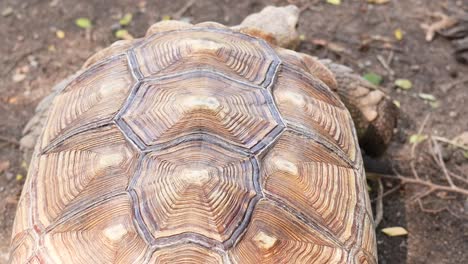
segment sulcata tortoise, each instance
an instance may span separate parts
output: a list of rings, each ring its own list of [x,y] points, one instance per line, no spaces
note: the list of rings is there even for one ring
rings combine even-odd
[[[358,140],[369,154],[380,153],[389,142],[396,119],[393,104],[383,93],[356,75],[346,67],[290,50],[297,42],[298,8],[289,7],[269,7],[246,18],[242,24],[231,28],[210,21],[194,25],[177,21],[164,21],[151,26],[144,38],[117,42],[88,59],[80,71],[57,86],[52,94],[38,106],[36,115],[24,130],[23,147],[28,153],[28,141],[36,142],[29,172],[19,203],[12,234],[10,263],[377,263],[374,227]]]

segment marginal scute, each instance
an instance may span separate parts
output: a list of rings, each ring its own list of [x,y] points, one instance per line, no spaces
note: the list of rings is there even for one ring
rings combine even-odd
[[[12,239],[10,244],[13,245],[19,240],[17,237],[22,232],[33,228],[30,224],[30,218],[29,211],[33,206],[31,202],[30,195],[30,188],[26,185],[23,190],[22,194],[18,203],[15,219],[13,226],[12,233]]]
[[[280,112],[287,124],[303,127],[306,130],[322,136],[342,150],[346,153],[351,161],[355,162],[358,149],[353,130],[353,124],[349,113],[338,99],[322,82],[314,81],[313,77],[305,75],[284,66],[279,74],[277,81],[274,87],[273,94]]]
[[[357,255],[356,254],[355,262],[353,263],[362,264],[376,264],[378,263],[376,259],[373,255],[370,255],[363,251],[359,251]]]
[[[372,217],[367,214],[366,212],[364,219],[364,223],[362,227],[361,250],[362,253],[357,255],[357,259],[362,258],[366,260],[364,261],[358,261],[357,263],[371,263],[377,263],[377,262],[374,256],[378,255],[377,254],[376,249],[377,248],[376,244],[376,240],[373,221],[372,222]]]
[[[173,77],[145,83],[138,90],[131,105],[122,115],[122,121],[117,122],[123,126],[129,126],[129,132],[133,132],[135,141],[141,140],[145,146],[151,147],[164,145],[174,140],[189,136],[203,135],[221,139],[242,148],[255,151],[262,144],[269,144],[261,140],[270,141],[282,130],[282,124],[270,94],[266,90],[245,85],[211,73],[202,72],[184,74]]]
[[[44,202],[47,206],[36,205],[39,212],[38,220],[46,226],[69,213],[75,212],[93,200],[102,199],[112,193],[125,191],[136,165],[137,155],[134,149],[115,125],[87,131],[67,139],[60,145],[40,157],[38,162],[37,179],[37,186],[38,190],[36,202]]]
[[[169,263],[193,263],[216,264],[223,263],[223,259],[221,255],[216,252],[211,250],[204,247],[199,246],[195,244],[186,244],[182,245],[172,246],[156,250],[153,254],[149,262],[150,263],[158,264]]]
[[[230,257],[234,263],[341,263],[345,262],[347,255],[345,251],[325,236],[300,220],[290,213],[265,199],[260,201],[255,208],[251,221],[242,239],[229,252]]]
[[[336,90],[337,82],[332,72],[324,65],[319,61],[313,57],[303,53],[296,52],[292,50],[276,47],[275,49],[277,52],[280,59],[287,64],[298,68],[306,73],[308,73],[324,82],[331,90]]]
[[[81,68],[84,69],[88,68],[92,65],[105,59],[118,54],[123,53],[131,47],[137,40],[119,40],[115,42],[110,46],[99,51],[87,59]]]
[[[43,150],[53,141],[58,138],[62,139],[90,128],[95,127],[109,123],[122,106],[131,90],[134,81],[127,64],[126,56],[122,55],[105,61],[90,68],[80,75],[73,81],[54,99],[42,139],[41,148]]]
[[[256,194],[255,183],[258,172],[257,164],[252,158],[226,150],[220,147],[205,141],[191,141],[193,142],[182,143],[165,151],[152,152],[145,156],[141,165],[141,174],[136,175],[135,183],[130,187],[137,193],[139,202],[138,206],[146,227],[155,239],[166,238],[178,241],[176,235],[189,233],[211,239],[216,244],[221,244],[230,238],[236,229],[241,225],[247,210]]]
[[[150,36],[157,33],[165,32],[175,30],[189,29],[189,28],[193,27],[193,25],[189,23],[181,21],[173,20],[165,20],[158,22],[149,27],[146,33],[146,37]]]
[[[209,21],[200,23],[194,25],[195,27],[206,28],[210,28],[227,29],[225,30],[229,29],[229,28],[222,24],[216,22]]]
[[[266,155],[262,161],[263,165],[261,175],[262,186],[265,192],[306,216],[311,221],[319,223],[332,232],[334,236],[344,243],[351,237],[356,218],[355,213],[357,198],[355,187],[356,172],[349,165],[342,162],[338,156],[334,155],[328,149],[312,140],[304,138],[289,132],[285,132],[275,145]]]
[[[74,215],[45,235],[44,240],[44,245],[47,249],[49,257],[56,263],[139,263],[143,260],[147,247],[146,243],[139,235],[133,223],[133,209],[129,198],[125,193],[101,202]]]
[[[27,231],[25,231],[15,235],[15,239],[13,240],[11,245],[12,249],[11,249],[8,263],[27,263],[33,256],[35,248],[35,240],[31,233]]]
[[[215,28],[196,28],[174,32],[170,34],[160,34],[154,35],[145,42],[134,49],[140,70],[144,77],[152,78],[176,74],[192,69],[203,69],[224,74],[234,79],[241,80],[265,87],[269,85],[273,77],[275,69],[280,62],[273,50],[265,43],[259,40],[243,34],[227,30],[222,30]]]

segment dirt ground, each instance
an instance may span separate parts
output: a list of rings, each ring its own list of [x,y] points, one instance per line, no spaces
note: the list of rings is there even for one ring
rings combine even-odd
[[[385,156],[370,163],[369,170],[383,174],[394,174],[393,168],[403,176],[413,177],[411,163],[421,179],[447,185],[444,168],[434,160],[428,138],[413,149],[407,138],[417,133],[427,116],[427,121],[420,134],[430,134],[450,139],[468,130],[468,82],[450,86],[446,85],[468,77],[468,67],[456,62],[452,55],[452,47],[449,41],[439,36],[431,43],[425,42],[425,33],[420,24],[433,22],[429,14],[436,11],[449,14],[468,8],[467,1],[419,0],[403,1],[391,0],[386,5],[368,5],[365,0],[343,0],[340,6],[329,5],[324,1],[311,1],[199,0],[179,15],[193,23],[210,20],[229,25],[238,24],[247,14],[258,11],[268,4],[281,5],[293,3],[302,8],[299,30],[305,36],[298,50],[321,57],[333,59],[351,67],[359,73],[374,72],[383,76],[382,88],[401,104],[401,114],[394,142]],[[93,0],[74,1],[70,0],[31,0],[27,1],[1,0],[0,5],[0,114],[0,165],[0,206],[0,263],[6,263],[10,233],[17,202],[27,170],[17,143],[20,139],[22,129],[32,115],[37,104],[57,82],[79,69],[86,58],[115,41],[112,30],[124,14],[133,13],[133,19],[127,29],[135,37],[143,36],[147,26],[168,16],[177,15],[186,2],[178,0],[167,1]],[[418,200],[413,197],[428,189],[421,185],[399,185],[399,181],[384,179],[383,184],[385,195],[383,199],[383,220],[377,228],[379,263],[468,263],[468,201],[466,196],[448,191],[437,191]],[[461,150],[438,142],[446,170],[455,174],[454,183],[465,189],[468,177],[468,161]],[[387,237],[379,230],[391,226],[402,226],[408,230],[409,236]],[[86,17],[92,20],[93,27],[89,35],[73,23],[77,17]],[[412,80],[413,88],[403,93],[392,85],[397,77]],[[432,94],[438,102],[437,108],[417,96],[421,93]],[[371,196],[376,201],[378,183],[370,180]],[[395,39],[393,32],[400,28],[404,35],[401,41]],[[379,56],[386,59],[393,57],[387,68],[378,61]],[[383,36],[384,40],[363,44],[367,39]],[[63,39],[56,36],[57,29],[65,33]]]

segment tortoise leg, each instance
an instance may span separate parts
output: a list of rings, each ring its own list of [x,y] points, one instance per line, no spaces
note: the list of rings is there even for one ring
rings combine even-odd
[[[367,81],[347,67],[325,59],[319,61],[331,70],[335,77],[337,84],[335,91],[343,102],[350,112],[356,128],[359,142],[366,154],[373,156],[381,155],[389,145],[393,135],[393,130],[397,124],[398,112],[397,108],[389,96]]]
[[[383,153],[390,142],[393,133],[393,129],[396,125],[398,112],[396,107],[387,95],[355,73],[349,67],[334,63],[329,60],[318,60],[308,55],[277,48],[278,52],[282,58],[312,74],[320,79],[336,92],[349,110],[353,118],[356,128],[361,147],[365,150],[366,154],[376,156]],[[291,5],[284,7],[265,7],[261,12],[250,15],[238,26],[232,28],[263,39],[269,42],[284,48],[293,48],[298,44],[299,40],[296,28],[299,15],[298,7]]]

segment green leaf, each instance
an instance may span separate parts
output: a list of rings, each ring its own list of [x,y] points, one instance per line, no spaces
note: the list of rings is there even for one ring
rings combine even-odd
[[[16,176],[16,180],[19,181],[23,180],[24,178],[24,176],[23,175],[18,173]]]
[[[341,4],[341,0],[327,0],[327,3],[334,5],[340,5]]]
[[[392,236],[390,237],[397,236],[403,236],[408,234],[407,230],[405,228],[396,226],[398,227],[389,227],[381,229],[382,232],[388,236]]]
[[[398,29],[395,30],[394,33],[395,38],[400,41],[403,39],[403,32],[402,30],[398,28]]]
[[[119,24],[122,26],[126,26],[130,24],[132,20],[133,17],[131,13],[129,13],[125,14],[119,21]]]
[[[439,107],[440,106],[440,102],[438,101],[433,101],[429,102],[429,104],[433,109],[434,107],[434,109]]]
[[[409,141],[412,144],[417,144],[427,139],[427,135],[421,134],[415,134],[410,136]]]
[[[162,21],[166,21],[171,20],[171,16],[169,15],[164,15],[163,14]]]
[[[123,29],[120,29],[115,32],[115,37],[119,39],[126,39],[129,34],[127,30]]]
[[[419,93],[418,95],[420,98],[424,100],[433,102],[436,101],[435,95],[434,97],[432,94],[423,93]]]
[[[406,90],[408,90],[412,88],[412,82],[410,80],[406,79],[399,79],[395,80],[395,85],[400,88]]]
[[[368,72],[370,73],[367,73],[362,77],[371,83],[375,85],[380,85],[382,81],[383,77],[379,75],[372,72]]]
[[[468,158],[468,151],[464,151],[463,154],[463,155],[467,160]]]
[[[92,26],[92,22],[87,18],[79,18],[75,20],[75,24],[79,27],[85,29],[91,28]]]

